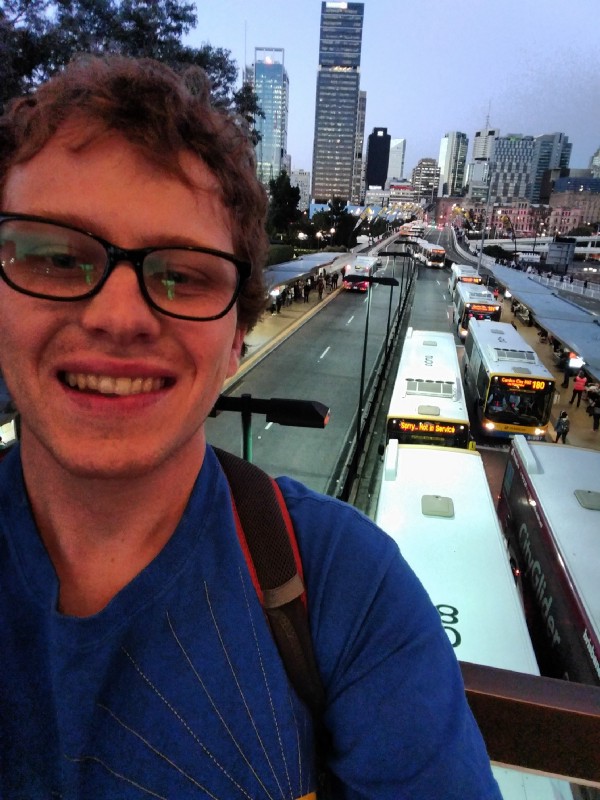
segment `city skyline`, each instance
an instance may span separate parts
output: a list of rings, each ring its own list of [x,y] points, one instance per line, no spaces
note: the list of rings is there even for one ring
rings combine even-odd
[[[449,130],[463,130],[470,139],[469,159],[475,131],[485,128],[487,121],[504,135],[515,133],[535,136],[555,132],[565,133],[573,145],[570,167],[585,168],[600,144],[600,57],[591,31],[597,8],[594,0],[574,0],[568,7],[556,0],[547,0],[542,9],[536,4],[507,0],[500,6],[488,6],[484,12],[457,14],[454,6],[444,0],[423,0],[416,7],[390,0],[365,0],[360,89],[367,92],[366,134],[376,127],[386,127],[393,138],[406,138],[405,177],[421,158],[437,158],[442,137]],[[321,0],[284,4],[271,0],[254,0],[251,6],[241,0],[223,0],[218,4],[198,4],[198,26],[187,38],[196,47],[205,42],[229,50],[241,73],[245,65],[252,63],[255,47],[284,48],[290,91],[288,145],[293,169],[312,170],[312,161]]]

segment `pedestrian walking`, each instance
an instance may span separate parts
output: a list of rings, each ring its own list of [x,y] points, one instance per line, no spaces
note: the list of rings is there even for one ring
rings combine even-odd
[[[563,410],[560,415],[555,426],[555,432],[556,434],[555,443],[558,443],[559,439],[562,439],[563,444],[565,444],[567,436],[570,426],[570,422],[567,411]]]
[[[339,276],[338,272],[336,270],[332,275],[332,283],[333,289],[336,289],[338,284]]]
[[[304,303],[308,303],[309,301],[309,296],[311,288],[309,281],[308,280],[304,282],[303,291]]]
[[[578,409],[580,406],[582,395],[586,387],[587,382],[587,378],[583,370],[580,370],[577,375],[574,379],[572,396],[569,402],[571,406],[574,402],[575,398],[577,398],[577,405]]]
[[[325,284],[322,276],[320,275],[317,281],[317,287],[318,297],[319,301],[321,301],[323,297],[324,287],[325,289]]]

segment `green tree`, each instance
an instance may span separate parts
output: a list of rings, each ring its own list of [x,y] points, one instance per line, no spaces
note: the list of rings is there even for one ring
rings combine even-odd
[[[10,98],[28,91],[63,67],[79,52],[118,53],[130,56],[155,58],[180,71],[191,65],[200,66],[206,71],[211,81],[213,100],[219,105],[239,112],[253,129],[255,119],[260,112],[256,95],[248,85],[235,89],[238,68],[229,51],[206,43],[197,49],[182,44],[182,37],[193,29],[197,21],[194,3],[183,0],[4,0],[0,8],[0,110]]]
[[[300,199],[300,188],[291,186],[289,177],[286,171],[282,171],[277,178],[269,181],[269,191],[270,197],[267,221],[267,230],[271,236],[281,235],[282,239],[290,241],[293,233],[293,225],[301,219],[301,213],[298,209],[298,203]]]

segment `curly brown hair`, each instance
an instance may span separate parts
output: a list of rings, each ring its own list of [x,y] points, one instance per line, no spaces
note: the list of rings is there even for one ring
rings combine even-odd
[[[252,274],[243,287],[238,303],[238,323],[252,330],[265,308],[263,269],[268,243],[264,225],[267,205],[265,191],[256,177],[254,153],[245,121],[212,105],[208,77],[199,67],[190,67],[180,75],[165,65],[151,59],[137,59],[114,55],[102,56],[83,55],[74,60],[63,70],[29,95],[12,101],[0,120],[0,198],[3,198],[8,171],[15,165],[29,160],[44,147],[61,126],[70,118],[81,117],[86,120],[86,139],[78,143],[78,147],[91,143],[99,135],[108,131],[117,132],[138,148],[146,159],[160,169],[189,185],[190,181],[181,166],[179,156],[186,149],[201,158],[215,176],[221,188],[221,201],[230,214],[235,254],[252,265]]]

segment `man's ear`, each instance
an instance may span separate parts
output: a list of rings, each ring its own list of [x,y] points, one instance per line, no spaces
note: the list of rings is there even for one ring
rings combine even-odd
[[[228,368],[226,377],[228,378],[233,376],[238,369],[241,358],[245,353],[246,347],[244,341],[247,331],[246,326],[238,327],[237,326],[231,348]]]

